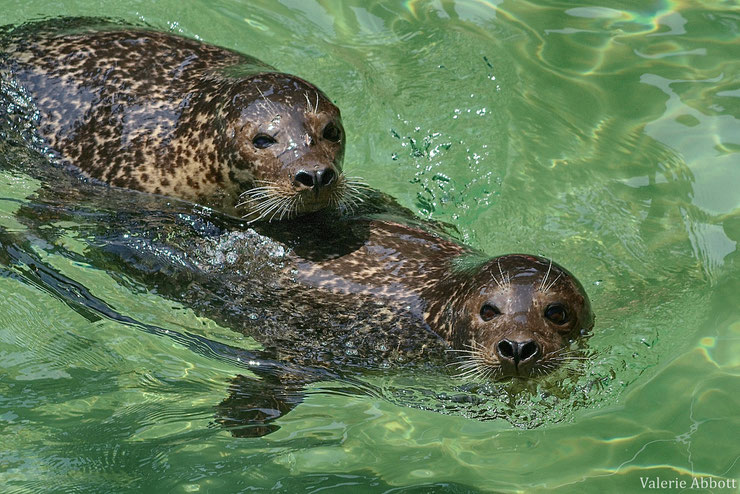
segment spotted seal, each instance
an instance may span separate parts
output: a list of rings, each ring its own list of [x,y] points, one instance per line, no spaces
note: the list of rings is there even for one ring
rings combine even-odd
[[[244,356],[241,361],[253,361],[259,378],[239,377],[234,380],[230,396],[220,406],[219,422],[244,429],[239,435],[260,435],[276,429],[271,422],[301,401],[304,384],[375,368],[402,365],[437,365],[462,380],[528,380],[552,372],[568,361],[581,359],[578,339],[592,330],[594,317],[587,294],[577,279],[561,265],[537,255],[517,254],[490,257],[455,240],[428,223],[389,215],[341,216],[325,211],[314,214],[309,222],[298,219],[259,224],[245,231],[217,225],[198,217],[157,217],[153,228],[151,214],[137,223],[127,220],[121,225],[106,221],[97,241],[102,249],[86,256],[94,263],[143,281],[158,293],[259,341],[264,347],[263,354]]]
[[[281,260],[281,269],[273,275],[275,286],[297,287],[306,293],[310,304],[332,295],[382,301],[384,307],[404,314],[416,322],[413,326],[435,337],[460,365],[460,376],[498,379],[514,377],[527,378],[545,374],[567,360],[569,343],[593,327],[594,319],[587,293],[576,278],[559,264],[538,256],[523,254],[510,254],[491,258],[419,222],[400,221],[392,216],[377,216],[347,220],[334,219],[321,225],[321,229],[334,230],[332,245],[317,239],[302,227],[273,229],[265,231],[271,238],[281,239],[290,249]],[[417,335],[419,343],[426,340]]]
[[[299,77],[279,72],[263,62],[228,49],[152,29],[96,23],[89,19],[63,19],[23,25],[3,36],[0,70],[4,88],[14,87],[33,101],[37,130],[64,163],[72,165],[86,176],[115,186],[180,198],[253,220],[286,218],[327,207],[350,207],[356,203],[362,185],[342,174],[345,137],[339,110],[320,89]]]

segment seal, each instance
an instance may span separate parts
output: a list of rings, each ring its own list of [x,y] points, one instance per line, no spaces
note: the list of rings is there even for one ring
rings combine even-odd
[[[263,344],[264,352],[241,357],[242,362],[256,362],[250,370],[260,377],[235,377],[230,395],[219,408],[219,422],[240,429],[239,435],[264,435],[277,427],[271,422],[300,403],[306,383],[336,379],[374,369],[403,366],[436,365],[462,381],[530,380],[551,372],[571,361],[577,364],[582,358],[580,336],[590,334],[595,321],[589,298],[580,282],[566,269],[550,259],[523,253],[491,257],[460,243],[437,229],[435,224],[388,215],[344,216],[325,211],[314,214],[309,222],[299,219],[257,224],[243,231],[184,215],[141,218],[119,214],[99,231],[97,243],[102,248],[90,259],[110,272],[119,271],[144,282],[149,288]]]
[[[299,77],[279,72],[259,60],[227,49],[151,29],[97,23],[93,20],[72,18],[32,23],[14,29],[3,37],[0,71],[4,87],[18,86],[33,101],[38,132],[65,165],[71,165],[87,177],[115,186],[184,199],[231,215],[268,220],[286,218],[328,207],[351,208],[360,199],[362,184],[347,178],[342,171],[345,137],[339,110],[320,89]]]
[[[386,217],[377,217],[346,221],[335,220],[347,233],[336,232],[334,245],[329,246],[297,228],[290,229],[291,236],[269,232],[272,238],[282,238],[292,246],[292,252],[285,258],[278,284],[286,286],[294,284],[309,292],[316,291],[310,298],[315,301],[319,292],[382,300],[384,305],[417,321],[415,326],[438,337],[445,349],[455,355],[461,370],[460,377],[492,378],[535,377],[553,370],[569,358],[568,347],[578,336],[591,330],[595,322],[588,297],[579,281],[563,267],[545,258],[523,254],[512,254],[491,258],[419,223],[415,224]]]
[[[76,185],[79,194],[71,197],[59,183],[38,197],[38,207],[27,205],[20,216],[34,236],[53,246],[59,235],[47,227],[63,219],[82,228],[89,243],[84,256],[89,264],[121,278],[127,287],[135,280],[147,289],[258,341],[261,350],[229,350],[259,378],[239,376],[232,383],[231,394],[219,408],[219,422],[245,429],[244,435],[260,435],[274,430],[273,420],[300,403],[307,382],[339,380],[392,366],[436,366],[463,381],[530,380],[582,359],[580,337],[593,329],[594,317],[587,293],[575,277],[559,264],[542,257],[519,253],[491,257],[450,237],[435,223],[390,214],[344,215],[328,209],[313,214],[310,222],[300,218],[254,223],[251,228],[239,228],[234,219],[216,214],[182,213],[160,197],[142,207],[141,195],[91,184]],[[100,312],[98,301],[87,308]],[[79,259],[77,249],[69,257]]]

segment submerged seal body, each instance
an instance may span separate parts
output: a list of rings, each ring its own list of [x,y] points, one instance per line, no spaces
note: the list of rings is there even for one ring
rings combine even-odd
[[[84,197],[69,198],[63,189],[54,197],[46,191],[37,211],[25,210],[21,217],[33,234],[53,245],[56,233],[47,226],[62,219],[81,225],[89,242],[85,261],[113,275],[120,272],[128,286],[133,278],[161,296],[172,299],[200,314],[257,340],[263,347],[239,357],[258,378],[239,376],[232,381],[231,394],[219,407],[218,421],[244,429],[239,435],[262,435],[276,429],[270,422],[300,403],[307,382],[333,380],[394,366],[427,365],[447,370],[465,380],[529,379],[552,371],[571,360],[580,360],[578,337],[592,330],[594,319],[589,300],[581,284],[566,269],[545,258],[522,254],[490,257],[447,236],[436,224],[390,215],[347,216],[328,210],[315,213],[309,222],[299,218],[272,223],[260,222],[247,229],[234,228],[234,220],[218,215],[182,214],[165,203],[143,210],[140,196],[84,183]],[[100,303],[89,308],[99,312]]]
[[[17,28],[3,37],[0,71],[4,87],[16,86],[35,104],[37,130],[64,162],[74,166],[87,176],[115,186],[186,199],[227,213],[252,219],[289,217],[331,206],[352,205],[354,185],[341,174],[345,136],[338,108],[315,86],[297,77],[282,73],[256,59],[223,48],[155,30],[107,25],[101,28],[64,20],[53,23],[35,23]]]
[[[157,232],[136,234],[136,249],[126,248],[128,240],[106,239],[103,244],[114,247],[115,256],[128,252],[122,271],[132,266],[151,265],[162,252],[168,253],[160,259],[171,267],[150,269],[152,274],[167,273],[156,284],[157,293],[172,295],[193,307],[202,307],[204,314],[253,336],[277,352],[277,357],[309,365],[344,360],[347,347],[359,358],[358,365],[389,359],[398,349],[405,361],[435,358],[460,363],[462,376],[497,379],[513,377],[530,378],[552,371],[569,358],[570,344],[593,327],[594,319],[587,294],[574,276],[553,261],[532,255],[512,254],[491,258],[452,239],[429,224],[388,215],[346,217],[326,212],[314,215],[309,223],[299,219],[261,225],[249,230],[211,229],[203,236],[193,230],[194,221],[187,220],[171,228],[177,235],[165,232],[158,221]],[[181,285],[172,274],[172,258],[190,266]],[[141,244],[142,239],[157,237],[148,247]],[[129,224],[121,231],[138,232]]]

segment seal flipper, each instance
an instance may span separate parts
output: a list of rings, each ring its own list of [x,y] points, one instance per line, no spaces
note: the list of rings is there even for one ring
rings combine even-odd
[[[216,422],[228,430],[235,437],[261,437],[276,431],[280,428],[274,421],[290,411],[303,401],[305,395],[304,386],[310,381],[296,376],[279,376],[272,374],[262,374],[259,379],[238,375],[232,379],[229,389],[230,395],[216,407]]]

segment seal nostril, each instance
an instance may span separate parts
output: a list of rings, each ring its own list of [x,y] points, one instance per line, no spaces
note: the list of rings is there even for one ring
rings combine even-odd
[[[300,170],[295,176],[295,181],[307,187],[313,187],[315,182],[316,177],[314,173],[308,172],[304,170]]]
[[[539,346],[534,340],[530,340],[525,342],[521,342],[519,345],[519,360],[524,361],[528,360],[536,356],[539,352]]]
[[[506,359],[515,359],[516,346],[514,343],[505,339],[500,341],[497,345],[498,352],[500,356]]]
[[[536,357],[540,353],[540,348],[537,342],[533,340],[521,341],[513,341],[506,339],[502,339],[497,345],[497,350],[500,357],[504,359],[512,361],[516,364],[530,360]]]
[[[332,169],[328,168],[322,172],[318,172],[319,177],[318,184],[323,187],[330,185],[334,181],[336,174]]]

